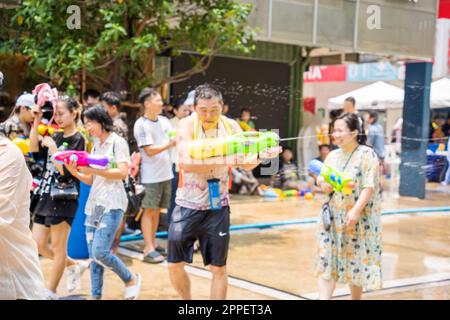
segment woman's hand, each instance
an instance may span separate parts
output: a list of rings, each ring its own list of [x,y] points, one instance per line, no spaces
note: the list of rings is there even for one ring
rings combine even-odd
[[[346,226],[353,226],[357,224],[359,220],[361,214],[354,208],[352,208],[352,209],[348,211],[345,217],[345,219],[344,221]]]
[[[320,181],[318,182],[320,187],[324,193],[329,194],[333,191],[333,186],[328,183],[322,180],[318,180]]]
[[[32,109],[35,116],[34,118],[35,122],[35,123],[39,123],[41,121],[43,114],[42,110],[41,112],[41,107],[37,104],[33,106],[33,109]]]
[[[78,170],[76,161],[73,161],[73,160],[69,162],[66,160],[64,164],[64,165],[70,173],[74,176],[76,176],[78,174]]]
[[[53,154],[57,151],[57,147],[55,141],[49,136],[45,136],[42,141],[42,145],[50,150],[50,153]]]

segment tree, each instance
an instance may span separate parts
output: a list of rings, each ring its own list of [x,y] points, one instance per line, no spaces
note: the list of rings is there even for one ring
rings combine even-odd
[[[47,76],[55,84],[72,92],[84,89],[86,82],[92,83],[98,88],[132,91],[136,91],[145,86],[184,81],[194,74],[202,72],[209,66],[215,54],[223,50],[236,50],[242,53],[247,53],[254,49],[254,40],[255,32],[246,23],[251,10],[251,6],[234,0],[180,0],[176,1],[156,0],[136,0],[130,1],[120,0],[98,1],[86,0],[82,1],[64,0],[27,0],[17,9],[9,25],[7,47],[29,57],[30,68],[38,74]],[[156,55],[162,55],[172,57],[179,55],[182,49],[189,49],[200,54],[197,58],[193,57],[191,68],[180,73],[160,79],[155,79],[153,67]]]

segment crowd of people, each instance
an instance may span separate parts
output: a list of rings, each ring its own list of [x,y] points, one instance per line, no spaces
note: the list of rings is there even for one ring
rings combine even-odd
[[[89,268],[91,277],[91,294],[93,299],[102,299],[105,267],[111,270],[124,282],[124,299],[138,299],[143,275],[135,273],[115,254],[125,224],[124,217],[128,204],[125,181],[132,171],[145,189],[140,220],[144,241],[144,261],[152,263],[168,262],[170,282],[183,299],[191,299],[190,281],[184,267],[192,262],[196,241],[205,265],[209,265],[212,274],[211,299],[225,299],[228,285],[226,269],[230,237],[230,200],[229,189],[231,176],[240,186],[239,192],[254,194],[258,192],[258,180],[250,173],[265,159],[281,158],[281,164],[275,180],[283,188],[304,189],[291,149],[276,147],[255,155],[226,155],[226,162],[213,159],[194,160],[190,155],[189,146],[197,140],[222,138],[241,132],[247,128],[255,129],[249,110],[243,109],[237,122],[225,115],[222,94],[215,86],[205,84],[190,92],[186,100],[165,111],[161,95],[153,88],[144,88],[139,95],[142,113],[134,124],[132,132],[122,118],[120,95],[111,91],[100,95],[93,91],[87,91],[82,107],[75,99],[65,96],[58,97],[52,110],[38,104],[32,93],[19,96],[11,117],[1,126],[0,157],[16,162],[1,161],[0,178],[9,180],[2,186],[8,198],[0,197],[2,214],[0,228],[9,223],[14,237],[23,237],[22,241],[1,250],[1,254],[37,249],[40,255],[52,260],[52,267],[45,291],[39,297],[39,284],[44,282],[37,255],[24,258],[30,269],[22,270],[23,265],[12,265],[10,272],[17,273],[10,297],[21,299],[47,298],[58,299],[57,291],[64,271],[78,278]],[[353,101],[349,100],[343,114],[337,115],[332,125],[332,145],[320,145],[318,160],[350,173],[354,178],[355,188],[350,196],[333,192],[330,185],[319,176],[314,177],[316,185],[329,195],[327,204],[332,211],[331,227],[321,223],[319,227],[319,243],[316,267],[321,298],[330,299],[336,282],[348,282],[354,299],[361,298],[362,288],[379,288],[381,284],[381,244],[379,180],[382,143],[377,140],[380,134],[376,114],[370,115],[369,143],[373,148],[367,146],[363,120],[356,112]],[[67,252],[68,237],[77,209],[81,183],[91,186],[85,210],[86,241],[88,245],[89,264],[69,258]],[[61,164],[54,162],[52,156],[60,150],[87,150],[93,155],[107,157],[110,163],[103,169],[77,165],[74,158]],[[156,236],[162,208],[168,210],[169,224],[167,250],[157,244]],[[17,137],[30,139],[29,151],[24,158],[7,138],[13,139]],[[55,133],[42,135],[38,126],[50,117],[59,128]],[[30,195],[31,174],[24,169],[26,164],[40,181]],[[137,144],[137,150],[130,150],[129,140],[132,135]],[[139,153],[140,162],[137,169],[132,158]],[[169,118],[162,115],[170,111],[174,115]],[[31,210],[32,228],[28,229]],[[346,254],[339,254],[343,247]],[[176,128],[176,137],[171,133]]]
[[[16,190],[29,199],[27,208],[20,208],[28,214],[28,226],[31,212],[31,230],[27,240],[33,239],[40,255],[52,260],[52,267],[43,296],[48,299],[58,299],[57,290],[65,270],[74,277],[80,277],[89,267],[91,275],[91,294],[93,299],[101,299],[103,294],[103,280],[105,268],[111,269],[124,282],[124,299],[137,299],[141,284],[141,275],[133,273],[114,252],[124,226],[124,214],[127,209],[128,201],[124,182],[130,173],[131,165],[131,155],[128,140],[131,134],[121,116],[121,103],[119,93],[107,92],[101,95],[93,90],[87,90],[82,104],[69,96],[59,96],[54,102],[53,108],[48,109],[48,103],[39,106],[35,95],[26,93],[20,96],[11,115],[0,127],[2,146],[11,147],[5,138],[29,140],[29,149],[21,158],[29,169],[41,168],[34,171],[34,178],[40,179],[33,191]],[[251,164],[237,157],[221,164],[200,162],[195,164],[190,159],[186,160],[182,148],[192,140],[226,136],[242,131],[236,121],[222,115],[223,99],[219,90],[209,85],[203,85],[190,93],[185,101],[175,106],[172,111],[174,116],[169,119],[161,115],[163,110],[162,96],[155,89],[145,88],[140,92],[139,101],[142,107],[142,114],[134,124],[132,135],[136,141],[140,158],[138,180],[145,188],[145,195],[142,201],[143,212],[140,219],[145,246],[144,254],[146,262],[159,263],[167,259],[170,265],[170,279],[182,297],[188,298],[190,294],[184,264],[192,262],[194,241],[198,239],[205,264],[210,265],[213,275],[212,298],[226,298],[226,263],[229,239],[229,200],[228,189],[229,169],[250,170],[259,164],[259,160]],[[91,186],[85,209],[86,217],[85,224],[90,263],[70,259],[67,253],[68,237],[78,206],[81,182]],[[92,155],[108,157],[108,166],[102,169],[78,165],[74,158],[63,164],[54,162],[52,156],[63,150],[83,151],[88,150]],[[162,209],[169,209],[169,220],[170,226],[168,251],[157,244],[156,234]],[[219,178],[220,212],[212,213],[207,187],[211,178]],[[43,123],[49,123],[48,118],[54,122],[58,129],[51,134],[42,134],[39,127]],[[26,299],[37,297],[37,291],[26,294],[15,290],[13,297]],[[276,150],[265,155],[269,158],[279,154]],[[177,140],[171,132],[176,129],[179,143],[176,149]],[[2,172],[9,173],[12,166],[2,168]],[[41,271],[35,274],[35,279],[42,279]],[[37,260],[33,260],[34,268],[39,269]],[[34,248],[29,241],[29,249]],[[216,233],[224,235],[217,238]]]

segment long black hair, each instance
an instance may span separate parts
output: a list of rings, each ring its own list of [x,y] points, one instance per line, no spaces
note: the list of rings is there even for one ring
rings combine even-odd
[[[356,131],[358,132],[357,141],[360,145],[365,145],[367,141],[367,136],[364,129],[363,124],[363,122],[359,115],[352,113],[343,113],[335,120],[343,120],[346,124],[350,131]]]
[[[104,131],[108,132],[112,132],[114,128],[112,119],[102,106],[97,104],[85,110],[82,115],[82,120],[84,124],[85,118],[87,118],[88,119],[99,123]]]

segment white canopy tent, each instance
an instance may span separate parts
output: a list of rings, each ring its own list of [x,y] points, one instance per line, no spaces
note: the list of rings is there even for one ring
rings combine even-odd
[[[381,81],[377,82],[361,88],[333,98],[329,98],[327,108],[330,110],[342,108],[345,98],[352,96],[356,101],[356,108],[359,110],[379,110],[403,108],[404,90],[397,87]],[[430,108],[433,109],[450,107],[450,78],[443,78],[433,82],[432,81],[430,95]]]
[[[442,108],[446,108],[450,107],[450,78],[442,78],[442,79],[435,81],[431,84],[430,100],[430,107],[433,109]]]
[[[393,85],[391,85],[382,81],[379,81],[372,84],[333,98],[329,98],[327,108],[330,110],[337,109],[341,109],[346,98],[351,96],[355,98],[356,102],[356,109],[361,110],[380,110],[402,108],[403,106],[404,94],[404,90]]]

